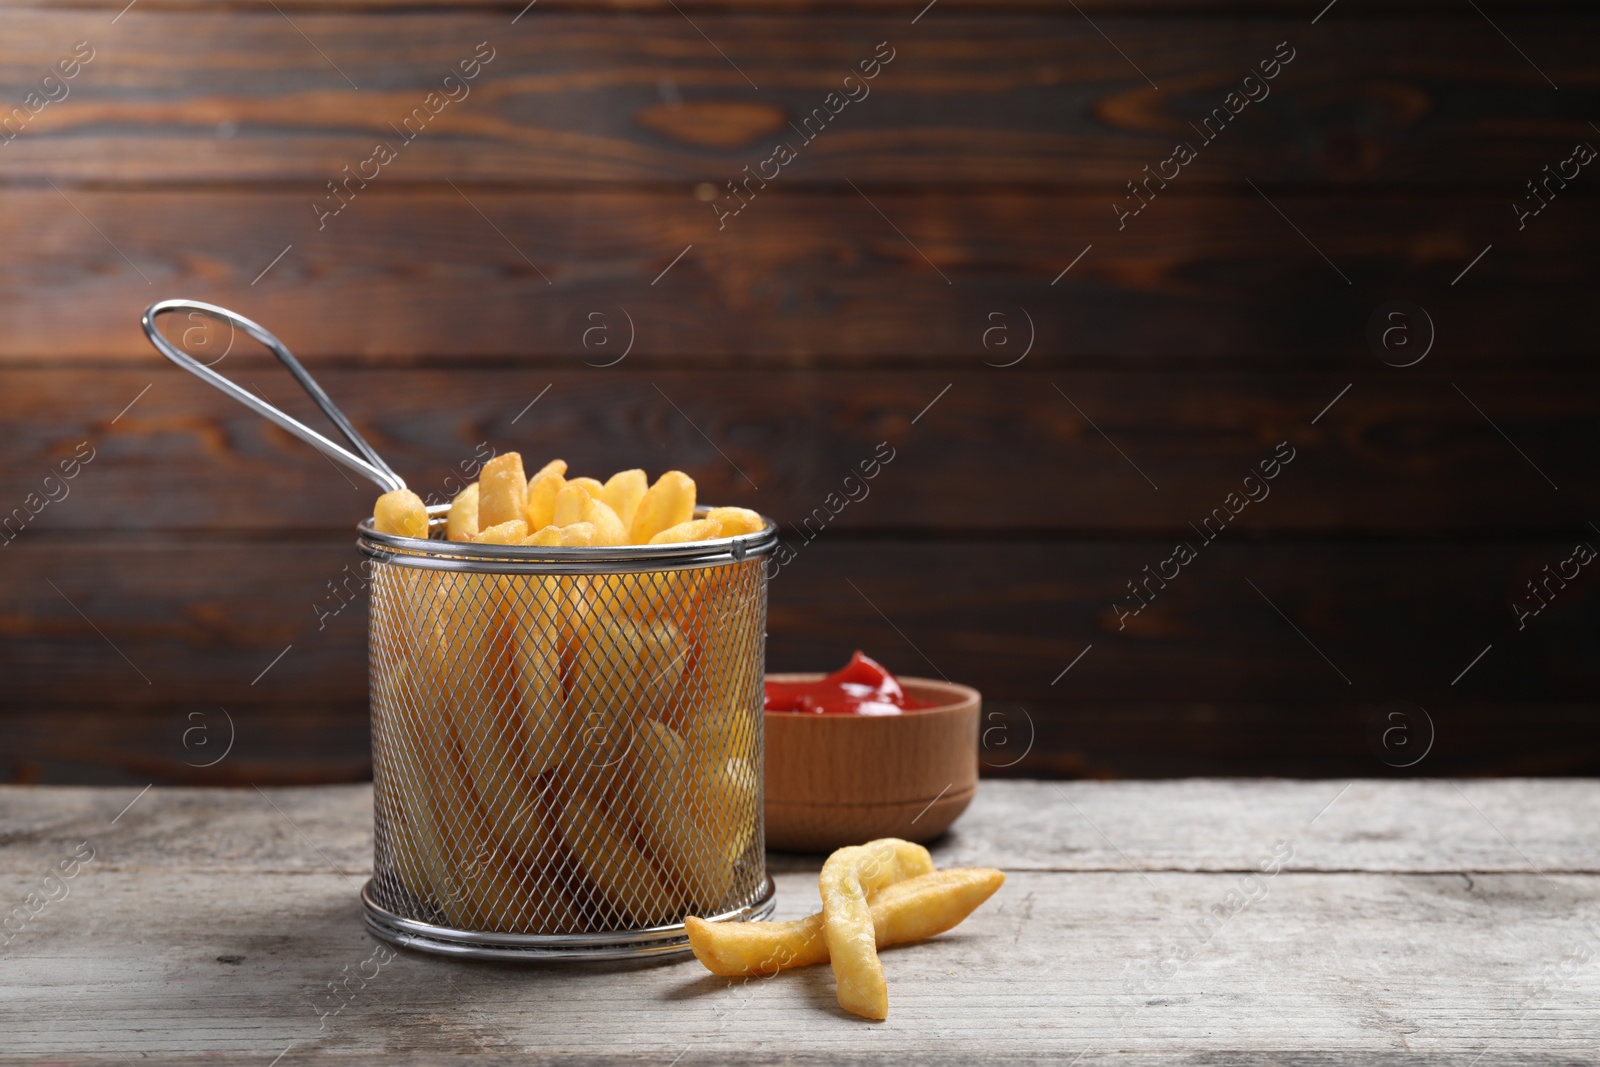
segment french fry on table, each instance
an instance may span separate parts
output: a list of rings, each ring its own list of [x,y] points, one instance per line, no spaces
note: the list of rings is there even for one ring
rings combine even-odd
[[[599,498],[604,486],[595,478],[584,476],[567,480],[569,484],[576,484],[585,489],[592,498]]]
[[[985,868],[950,868],[916,876],[883,888],[869,899],[877,949],[923,940],[954,928],[992,895],[1006,880],[1002,871]],[[709,922],[692,916],[686,919],[687,934],[696,957],[713,973],[729,978],[771,974],[779,970],[825,962],[829,959],[823,912],[819,912],[800,920],[785,922]]]
[[[900,839],[884,838],[859,846],[837,849],[824,864],[819,880],[828,950],[837,986],[839,1006],[866,1018],[880,1020],[887,1018],[887,989],[876,950],[875,929],[867,897],[886,886],[934,870],[926,848]]]

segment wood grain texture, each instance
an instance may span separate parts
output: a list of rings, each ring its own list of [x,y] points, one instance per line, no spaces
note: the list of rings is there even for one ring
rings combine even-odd
[[[237,307],[282,334],[414,484],[433,492],[484,443],[563,455],[583,469],[677,466],[694,472],[708,497],[760,507],[794,530],[882,440],[898,457],[773,584],[771,665],[815,669],[863,646],[908,673],[948,672],[989,697],[984,774],[1592,773],[1600,768],[1592,590],[1585,575],[1521,631],[1513,599],[1590,533],[1595,437],[1591,287],[1600,216],[1587,174],[1520,231],[1511,203],[1591,130],[1596,13],[1579,5],[1343,1],[1323,13],[1286,0],[939,0],[596,0],[334,0],[74,0],[0,2],[0,116],[80,39],[96,58],[0,152],[0,425],[8,442],[0,472],[0,778],[288,783],[367,774],[363,596],[319,622],[350,574],[349,525],[373,491],[157,359],[134,325],[150,300],[179,294]],[[883,40],[895,61],[721,231],[711,202]],[[1300,457],[1151,606],[1119,629],[1117,603],[1283,439]],[[482,40],[497,51],[482,75],[320,230],[311,204]],[[1112,206],[1283,40],[1296,59],[1123,229]],[[1435,746],[1415,769],[1390,772],[1368,746],[1372,719],[1389,700],[1416,700],[1434,715]],[[1403,298],[1428,311],[1438,342],[1419,367],[1385,367],[1366,336],[1379,307]],[[259,358],[236,349],[218,366],[298,413],[308,409]],[[66,498],[39,508],[51,469],[82,443],[97,450]],[[226,722],[238,745],[215,767],[208,761]]]
[[[750,506],[778,519],[790,539],[827,533],[1193,536],[1214,509],[1237,510],[1228,532],[1252,536],[1377,534],[1539,537],[1556,547],[1595,534],[1577,501],[1600,493],[1591,457],[1600,446],[1593,374],[1460,374],[1415,368],[1343,377],[1327,373],[1149,375],[986,368],[961,372],[683,372],[615,369],[329,370],[312,362],[312,372],[386,458],[430,501],[447,501],[490,451],[520,450],[529,464],[557,455],[598,478],[631,466],[689,471],[705,501]],[[347,530],[371,509],[377,488],[151,353],[149,367],[71,375],[36,369],[0,369],[0,419],[8,428],[8,460],[0,476],[1,553],[77,531],[218,531],[327,536]],[[325,424],[282,369],[231,361],[216,366],[314,426]],[[45,480],[74,457],[93,455],[70,482]],[[1248,491],[1265,498],[1240,508],[1227,497]],[[1273,468],[1284,441],[1295,458]],[[1278,476],[1261,481],[1264,461]]]
[[[111,27],[102,12],[5,11],[3,40],[29,43],[0,51],[0,83],[28,87],[74,41],[89,39],[99,52],[66,99],[40,113],[4,151],[10,180],[89,182],[301,181],[317,192],[347,164],[354,168],[482,40],[495,54],[465,99],[444,109],[383,176],[385,181],[724,183],[760,159],[885,39],[896,57],[862,98],[785,168],[784,183],[845,182],[1093,184],[1107,196],[1154,165],[1287,37],[1296,57],[1272,84],[1273,91],[1186,167],[1185,182],[1385,183],[1492,184],[1510,192],[1590,134],[1578,96],[1592,77],[1585,44],[1598,25],[1588,13],[1518,15],[1513,36],[1569,94],[1559,94],[1476,13],[1462,8],[1442,18],[1327,19],[1312,30],[1303,11],[1146,19],[1107,14],[1092,25],[1076,13],[994,15],[949,9],[911,26],[911,4],[902,17],[706,12],[692,23],[674,12],[590,14],[534,9],[514,27],[501,11],[304,14],[293,23],[268,7],[180,13],[138,6]],[[657,108],[703,109],[708,124],[730,100],[770,109],[739,145],[674,136],[641,117]]]
[[[1256,867],[1264,845],[1291,838],[1296,854],[1283,865],[1292,873],[1431,873],[1452,872],[1595,875],[1600,872],[1600,839],[1585,830],[1596,783],[1582,778],[1510,778],[1450,781],[1390,781],[1358,776],[1354,780],[1208,779],[1118,782],[984,781],[968,814],[930,848],[937,866],[998,866],[1008,871],[1229,873]],[[148,779],[130,787],[0,786],[2,868],[9,875],[52,862],[84,839],[104,840],[95,862],[99,868],[132,874],[155,869],[226,869],[236,874],[310,874],[333,866],[356,875],[371,873],[373,795],[369,784],[266,789],[271,804],[254,790],[156,786],[139,796]],[[813,856],[768,854],[769,866],[786,873],[815,869]],[[108,822],[138,797],[114,834],[105,835]],[[804,904],[780,899],[780,905],[799,910]]]
[[[903,0],[637,0],[539,0],[539,10],[669,13],[675,6],[687,11],[758,12],[865,11],[887,15],[905,15],[907,22],[922,8]],[[163,12],[237,12],[271,10],[273,5],[291,11],[374,13],[404,10],[503,12],[509,19],[528,6],[515,0],[141,0],[140,6]],[[1078,7],[1091,13],[1168,15],[1216,11],[1218,0],[1079,0]],[[1458,5],[1449,0],[1342,0],[1343,8],[1370,16],[1400,14],[1459,15]],[[942,9],[998,15],[1059,11],[1053,0],[940,0]],[[58,4],[39,0],[0,0],[0,10],[58,10],[119,12],[123,6],[114,0],[66,0]],[[1298,17],[1303,6],[1295,0],[1230,0],[1226,10]],[[1518,10],[1557,14],[1587,11],[1587,7],[1573,0],[1528,0]]]
[[[1509,601],[1554,549],[1550,546],[1217,541],[1142,612],[1121,620],[1112,606],[1136,604],[1124,583],[1172,549],[1165,542],[968,541],[950,544],[840,538],[813,542],[770,582],[768,669],[840,664],[859,646],[899,673],[941,675],[978,687],[988,700],[1073,699],[1132,703],[1155,697],[1226,703],[1305,700],[1309,704],[1453,697],[1554,702],[1586,700],[1596,681],[1585,641],[1596,609],[1587,584],[1574,585],[1520,632]],[[12,690],[70,702],[144,703],[150,698],[226,703],[224,693],[270,700],[313,690],[331,702],[365,699],[365,599],[354,585],[344,612],[322,620],[315,609],[355,552],[343,536],[334,542],[96,542],[7,549],[5,670]],[[1489,642],[1497,646],[1452,693],[1451,682]],[[1089,644],[1097,645],[1060,685],[1051,682]],[[1327,654],[1331,664],[1294,632],[1284,614]],[[258,682],[252,682],[291,643],[296,648]]]
[[[1593,782],[1358,783],[1319,816],[1335,791],[1329,786],[1198,782],[1149,785],[991,785],[955,835],[1002,843],[984,853],[1010,872],[1005,888],[953,933],[885,954],[891,1020],[870,1030],[837,1011],[825,967],[739,984],[708,977],[693,960],[644,966],[521,968],[451,962],[402,953],[335,999],[327,984],[355,973],[374,948],[360,926],[356,891],[370,847],[370,801],[361,789],[151,793],[110,825],[133,791],[4,792],[0,882],[18,899],[81,840],[97,848],[64,899],[47,907],[7,948],[8,1056],[76,1063],[120,1062],[128,1057],[241,1063],[333,1051],[349,1062],[552,1062],[581,1055],[612,1063],[669,1062],[673,1056],[745,1063],[971,1063],[1047,1058],[1088,1063],[1415,1064],[1479,1057],[1512,1064],[1584,1063],[1597,1039],[1592,1000],[1596,874],[1564,872],[1594,859],[1585,815],[1596,801]],[[780,864],[778,916],[795,918],[816,907],[816,860]],[[1281,842],[1295,853],[1273,877],[1243,878]],[[1223,903],[1243,885],[1252,899],[1241,909]],[[1021,852],[1003,844],[1018,829],[1028,838]],[[937,849],[941,865],[964,855],[956,848]],[[1518,848],[1549,868],[1532,872]]]
[[[125,192],[10,190],[0,228],[0,282],[18,297],[0,307],[0,329],[9,340],[0,361],[158,364],[136,321],[150,301],[175,294],[233,307],[280,334],[300,356],[385,365],[476,360],[570,368],[609,366],[628,350],[626,367],[939,366],[973,371],[1007,366],[1028,351],[1025,369],[1386,369],[1367,343],[1368,322],[1382,304],[1405,298],[1426,308],[1439,338],[1434,363],[1507,369],[1506,352],[1518,352],[1517,369],[1589,369],[1596,331],[1566,312],[1587,298],[1588,270],[1600,241],[1600,217],[1583,198],[1558,201],[1519,234],[1506,195],[1274,194],[1270,205],[1240,181],[1228,193],[1160,197],[1118,233],[1109,188],[1097,194],[890,192],[769,190],[720,234],[712,211],[688,192],[600,191],[514,193],[464,186],[461,191],[372,187],[319,234],[308,191]],[[169,321],[174,338],[191,333],[197,355],[220,355],[226,336],[203,352],[203,320]],[[1489,242],[1496,245],[1456,286],[1451,284]]]
[[[1574,585],[1520,632],[1510,605],[1523,580],[1560,555],[1554,545],[1221,541],[1213,545],[1124,630],[1111,606],[1144,567],[1171,549],[1160,541],[967,541],[945,544],[823,536],[778,573],[770,588],[768,667],[777,671],[836,664],[861,647],[901,674],[943,674],[982,690],[987,706],[979,768],[986,774],[1027,772],[1075,775],[1183,774],[1202,764],[1236,773],[1387,774],[1368,737],[1374,720],[1391,701],[1415,701],[1431,715],[1435,745],[1409,773],[1585,773],[1599,769],[1600,725],[1592,712],[1594,600],[1588,585]],[[342,535],[334,541],[97,540],[6,548],[0,667],[8,681],[6,719],[17,723],[8,776],[45,777],[53,768],[101,780],[306,781],[308,776],[355,777],[367,766],[364,596],[352,586],[349,605],[319,628],[318,609],[355,554]],[[204,770],[224,735],[220,708],[233,715],[238,741],[232,761]],[[104,735],[83,728],[115,718]],[[303,706],[280,723],[282,705]]]

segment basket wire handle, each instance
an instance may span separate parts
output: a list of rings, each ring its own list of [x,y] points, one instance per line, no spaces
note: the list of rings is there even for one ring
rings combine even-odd
[[[388,491],[407,488],[403,479],[381,458],[286,347],[276,336],[255,322],[223,307],[197,301],[173,299],[156,302],[146,309],[140,322],[146,335],[155,348],[180,367]],[[269,349],[360,454],[355,454],[212,370],[175,346],[157,329],[156,316],[175,311],[198,312],[230,323]]]

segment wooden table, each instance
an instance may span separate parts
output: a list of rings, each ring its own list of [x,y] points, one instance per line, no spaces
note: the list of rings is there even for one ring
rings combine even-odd
[[[1600,783],[1573,780],[1365,781],[1190,780],[1169,782],[985,782],[973,808],[934,852],[938,864],[1002,866],[1008,884],[961,928],[932,942],[885,952],[891,1018],[876,1025],[840,1013],[826,967],[738,983],[712,977],[691,959],[635,965],[485,965],[379,951],[362,927],[356,893],[370,866],[371,789],[363,786],[240,790],[0,788],[0,898],[7,909],[24,902],[64,860],[73,878],[49,882],[53,896],[0,950],[0,1058],[45,1061],[295,1064],[329,1052],[350,1063],[593,1059],[610,1063],[944,1062],[1418,1064],[1595,1063],[1600,1043]],[[772,856],[780,919],[815,909],[818,858]]]

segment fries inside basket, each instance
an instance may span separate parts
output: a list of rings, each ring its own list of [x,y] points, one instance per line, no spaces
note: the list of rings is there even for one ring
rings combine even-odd
[[[728,560],[707,566],[614,573],[484,573],[419,566],[397,555],[375,563],[371,611],[371,675],[376,821],[376,871],[370,894],[377,906],[404,919],[460,931],[552,935],[644,930],[682,922],[686,915],[728,914],[752,907],[767,889],[761,834],[761,686],[765,593],[761,559]]]

